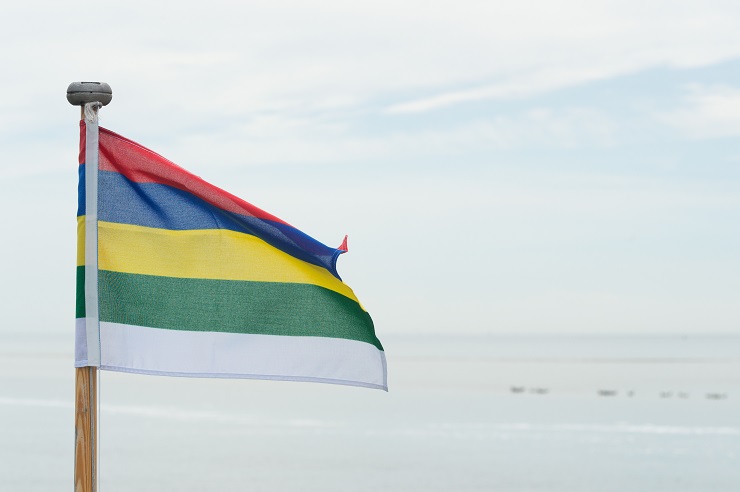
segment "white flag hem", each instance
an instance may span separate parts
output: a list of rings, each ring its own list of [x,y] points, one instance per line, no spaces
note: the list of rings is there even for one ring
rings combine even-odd
[[[387,390],[387,366],[385,353],[369,343],[353,340],[323,337],[245,334],[208,331],[182,331],[106,322],[100,322],[101,361],[100,368],[113,371],[170,376],[256,379],[317,382],[357,386]],[[84,324],[78,323],[78,330],[82,331]],[[84,361],[77,359],[76,366]]]
[[[274,375],[240,374],[233,374],[227,373],[223,374],[213,373],[181,373],[134,369],[129,368],[101,365],[99,369],[109,371],[148,375],[175,377],[208,378],[233,379],[246,379],[261,380],[282,381],[322,383],[378,389],[388,391],[387,386],[357,381],[349,381],[336,379]]]

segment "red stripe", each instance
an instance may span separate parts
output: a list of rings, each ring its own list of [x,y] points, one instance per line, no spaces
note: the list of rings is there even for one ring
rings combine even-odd
[[[226,211],[289,225],[284,221],[217,187],[178,166],[160,155],[134,142],[104,128],[100,128],[99,142],[99,170],[121,173],[130,180],[139,183],[157,183],[167,185],[190,193]],[[84,154],[84,123],[83,125],[82,150]]]
[[[86,136],[86,128],[84,120],[80,120],[80,140],[79,155],[78,159],[80,165],[84,164],[85,158]]]

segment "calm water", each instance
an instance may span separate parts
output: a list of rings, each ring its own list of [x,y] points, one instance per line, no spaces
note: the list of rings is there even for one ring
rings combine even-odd
[[[444,491],[740,491],[740,337],[421,337],[383,337],[388,353],[391,393],[326,385],[236,380],[198,380],[102,373],[101,491],[196,491],[215,490],[258,491]],[[73,375],[70,340],[46,338],[31,352],[32,337],[0,337],[0,490],[49,491],[71,488],[73,455]]]

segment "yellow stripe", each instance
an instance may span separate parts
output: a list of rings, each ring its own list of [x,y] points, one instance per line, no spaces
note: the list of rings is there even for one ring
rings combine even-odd
[[[100,221],[98,225],[99,237],[99,269],[111,271],[182,278],[196,278],[314,284],[334,291],[359,303],[352,290],[346,285],[323,268],[295,258],[271,246],[254,236],[224,229],[194,230],[180,230],[176,231]],[[78,265],[84,264],[84,240],[82,255],[78,244]],[[84,239],[84,220],[81,227]]]
[[[85,264],[85,216],[77,216],[77,266],[84,266]]]

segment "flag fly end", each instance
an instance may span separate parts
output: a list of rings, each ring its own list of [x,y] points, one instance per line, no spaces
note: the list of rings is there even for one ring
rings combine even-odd
[[[342,252],[348,252],[348,248],[347,243],[348,237],[349,236],[345,235],[343,240],[339,247],[337,249]]]

